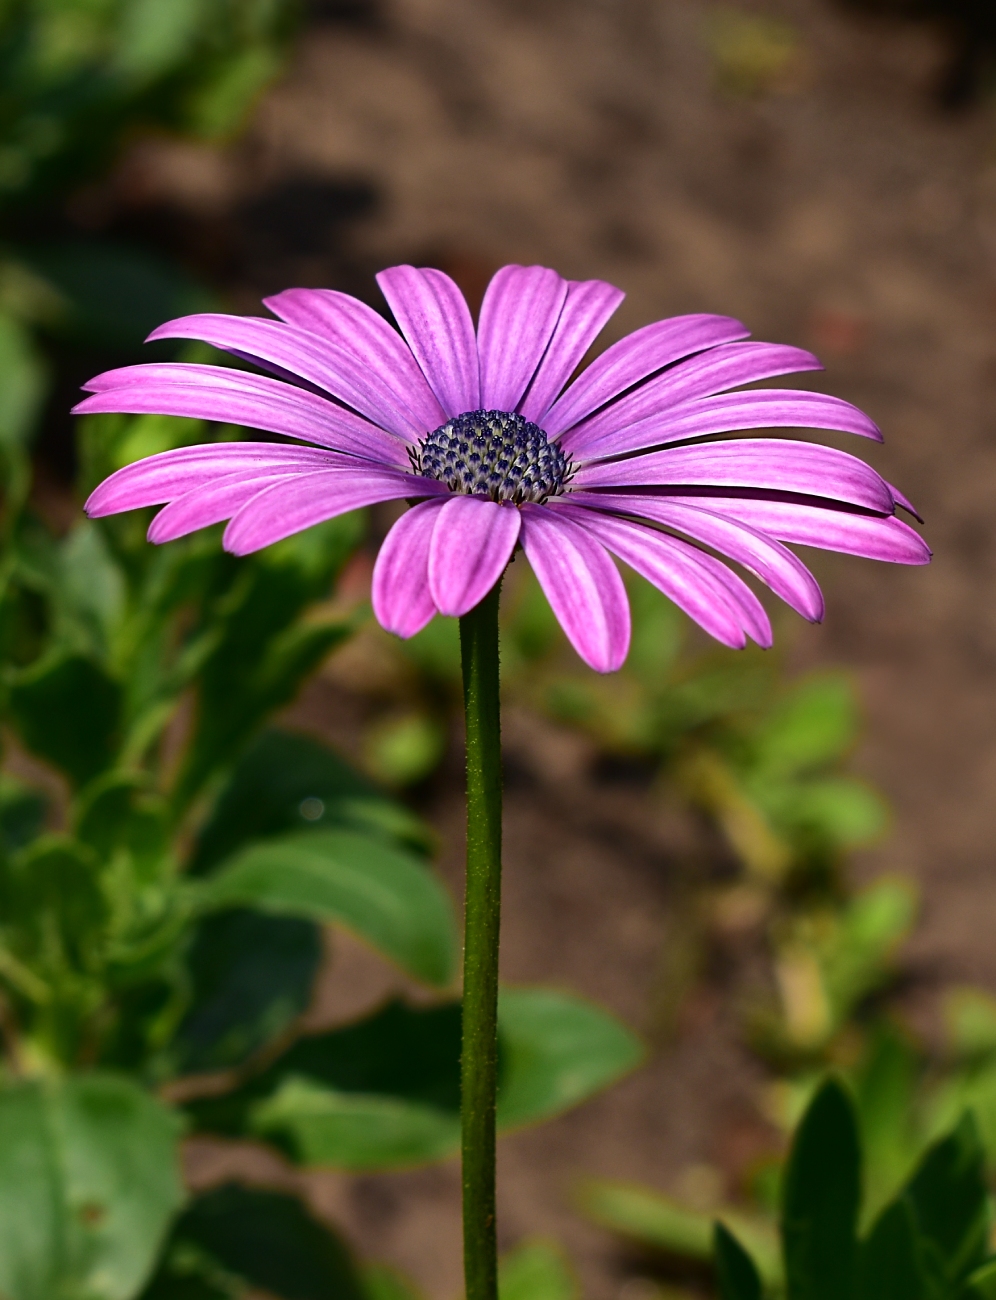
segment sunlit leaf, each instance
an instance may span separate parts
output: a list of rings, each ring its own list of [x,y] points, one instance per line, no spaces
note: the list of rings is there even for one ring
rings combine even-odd
[[[524,1242],[503,1256],[499,1263],[498,1283],[500,1300],[577,1300],[579,1293],[578,1283],[563,1253],[556,1243],[535,1237]]]
[[[148,1277],[172,1217],[183,1199],[177,1156],[178,1122],[175,1116],[136,1085],[123,1078],[95,1074],[68,1078],[60,1083],[23,1082],[0,1089],[0,1293],[12,1300],[52,1300],[56,1296],[85,1296],[100,1300],[131,1300]]]

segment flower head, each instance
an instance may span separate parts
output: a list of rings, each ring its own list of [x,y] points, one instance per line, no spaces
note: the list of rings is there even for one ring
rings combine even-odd
[[[384,539],[373,573],[373,606],[383,627],[406,638],[439,614],[462,616],[487,594],[520,544],[565,632],[582,659],[600,672],[619,668],[627,653],[630,631],[628,600],[613,555],[645,577],[726,646],[771,645],[771,623],[753,590],[716,553],[737,563],[812,622],[822,618],[823,598],[812,575],[785,541],[901,563],[924,564],[931,556],[920,536],[894,513],[910,504],[861,459],[818,443],[768,437],[702,441],[714,434],[790,427],[844,431],[882,441],[876,424],[848,402],[816,392],[740,387],[784,374],[822,369],[814,355],[794,347],[748,341],[745,326],[729,317],[699,314],[657,321],[615,343],[565,385],[624,295],[606,282],[568,282],[548,268],[510,265],[496,273],[485,294],[477,330],[457,285],[439,270],[397,266],[377,277],[400,330],[361,302],[335,290],[290,289],[265,301],[276,320],[204,313],[166,323],[149,337],[201,339],[270,374],[200,364],[152,363],[110,371],[91,380],[77,412],[159,413],[246,425],[292,441],[226,442],[172,450],[129,465],[102,482],[85,505],[91,517],[162,504],[148,531],[151,542],[164,542],[227,519],[224,547],[241,556],[345,511],[394,498],[413,502]]]

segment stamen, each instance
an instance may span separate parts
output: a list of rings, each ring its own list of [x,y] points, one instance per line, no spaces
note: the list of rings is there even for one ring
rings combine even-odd
[[[461,414],[426,436],[409,454],[414,473],[447,483],[453,492],[490,497],[494,501],[540,502],[563,491],[573,472],[573,464],[557,443],[552,443],[540,427],[516,413],[477,410]]]

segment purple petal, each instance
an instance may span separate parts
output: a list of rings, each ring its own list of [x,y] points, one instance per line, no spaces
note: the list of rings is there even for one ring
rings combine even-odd
[[[282,320],[332,342],[356,355],[378,374],[415,416],[423,434],[444,424],[447,417],[431,390],[410,349],[395,329],[378,313],[361,301],[339,291],[324,289],[290,289],[264,299],[264,305]]]
[[[585,507],[634,515],[674,528],[739,562],[805,618],[814,623],[822,620],[825,603],[816,580],[803,563],[783,545],[756,529],[705,508],[709,499],[690,504],[659,496],[574,493],[563,499]]]
[[[317,395],[276,380],[216,366],[181,363],[148,363],[105,372],[89,381],[85,388],[94,394],[73,407],[73,413],[116,412],[135,414],[162,414],[233,423],[293,437],[388,464],[404,467],[408,462],[403,443],[355,414]]]
[[[439,270],[401,265],[380,272],[376,279],[427,381],[448,417],[480,408],[480,390],[477,346],[472,319],[464,297],[452,279]]]
[[[481,381],[480,403],[482,408],[514,412],[542,360],[561,313],[569,285],[554,271],[545,267],[509,265],[498,271],[489,284],[482,303],[478,331],[478,347]]]
[[[554,404],[544,418],[542,426],[551,437],[568,430],[604,404],[653,373],[690,354],[746,337],[750,332],[740,322],[727,317],[695,314],[655,322],[629,335],[610,347],[590,365]],[[566,437],[562,442],[566,449],[572,445]]]
[[[568,282],[567,295],[549,345],[525,398],[517,409],[527,419],[542,425],[547,412],[584,357],[589,347],[625,297],[622,291],[602,280]]]
[[[372,586],[372,604],[377,621],[388,631],[402,638],[411,637],[421,630],[437,612],[429,586],[428,569],[430,547],[437,518],[445,501],[435,500],[421,503],[408,510],[393,526],[382,544],[374,567]]]
[[[311,448],[254,442],[230,442],[175,449],[150,456],[123,467],[104,480],[88,498],[84,508],[90,517],[98,517],[173,500],[212,481],[237,474],[248,480],[271,474],[301,473],[357,466],[354,458]]]
[[[521,539],[524,551],[549,602],[566,635],[581,658],[596,671],[607,672],[617,670],[626,658],[630,637],[630,620],[628,600],[619,574],[606,550],[586,531],[570,520],[542,506],[527,504],[520,508],[522,519]]]
[[[886,483],[868,464],[849,454],[820,444],[774,439],[745,439],[671,448],[627,459],[584,466],[575,474],[571,484],[576,489],[627,486],[669,487],[681,484],[755,488],[791,492],[843,501],[884,514],[892,514],[893,499]]]
[[[204,313],[174,320],[160,326],[149,335],[149,341],[167,338],[191,338],[203,340],[262,366],[274,365],[282,372],[298,376],[338,398],[367,418],[400,438],[410,441],[420,438],[425,432],[416,415],[381,379],[381,372],[371,360],[283,322],[213,313]]]
[[[767,499],[748,496],[697,495],[694,499],[696,505],[706,505],[709,510],[743,522],[783,541],[851,554],[882,561],[914,565],[927,564],[931,558],[931,552],[919,534],[908,525],[893,516],[866,515],[835,507],[826,502],[803,502]]]
[[[428,575],[433,601],[441,614],[459,617],[476,606],[498,581],[510,559],[520,532],[520,513],[512,503],[503,505],[478,497],[460,495],[451,497],[437,514],[429,555]]]
[[[770,644],[770,626],[766,643],[763,608],[759,616],[749,601],[735,599],[733,591],[707,561],[711,558],[688,544],[639,524],[564,503],[557,502],[557,513],[565,513],[607,546],[636,571],[661,590],[680,608],[715,638],[732,648],[743,648],[746,643],[745,631],[756,632],[762,644]]]
[[[795,347],[757,342],[743,342],[722,345],[684,361],[594,414],[569,432],[571,451],[580,452],[599,438],[616,432],[649,417],[664,414],[670,407],[696,399],[707,397],[744,384],[791,373],[824,369],[814,354]]]
[[[246,477],[242,474],[235,474],[215,480],[185,493],[160,510],[149,526],[147,537],[150,542],[161,544],[228,519],[257,494],[273,483],[286,481],[294,475],[274,473],[257,477]]]
[[[897,488],[893,485],[889,484],[890,491],[896,504],[900,506],[921,523],[925,522],[907,497]]]
[[[264,489],[241,507],[232,518],[222,538],[225,549],[237,555],[245,555],[312,526],[354,509],[388,500],[448,492],[445,485],[384,469],[359,467],[299,475]]]
[[[596,440],[587,438],[580,431],[577,445],[572,440],[571,451],[576,456],[583,450],[582,460],[601,459],[690,438],[751,428],[795,427],[802,428],[821,428],[852,433],[882,442],[882,435],[872,420],[852,404],[826,394],[789,390],[756,390],[747,392],[712,397],[682,404],[627,427],[608,432]]]

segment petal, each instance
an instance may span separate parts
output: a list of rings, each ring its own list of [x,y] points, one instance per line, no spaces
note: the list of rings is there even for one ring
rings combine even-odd
[[[410,441],[419,438],[426,432],[413,412],[381,379],[379,367],[370,360],[284,322],[214,313],[203,313],[174,320],[160,326],[149,335],[149,341],[167,338],[190,338],[202,340],[261,366],[275,365],[280,372],[298,376],[341,400],[367,418],[400,438]]]
[[[893,498],[883,479],[868,464],[849,454],[820,444],[774,439],[745,439],[671,448],[623,460],[586,465],[577,471],[571,483],[574,488],[693,484],[785,491],[844,501],[884,514],[892,514]]]
[[[397,466],[408,465],[406,449],[398,439],[331,401],[287,383],[223,367],[183,363],[148,363],[105,372],[89,381],[85,387],[93,394],[75,406],[73,413],[116,412],[135,414],[162,414],[233,423],[293,437]]]
[[[375,468],[365,469],[357,468],[304,474],[266,487],[246,503],[234,514],[223,536],[224,548],[237,555],[244,555],[260,549],[286,537],[351,510],[388,500],[448,492],[444,485],[412,476]]]
[[[561,313],[546,352],[525,397],[518,408],[524,418],[542,425],[547,412],[584,357],[589,347],[625,297],[622,291],[604,281],[591,280],[578,282],[570,281]]]
[[[355,459],[311,448],[254,442],[230,442],[175,449],[153,455],[123,467],[104,480],[89,497],[84,508],[89,517],[98,517],[173,500],[216,479],[238,474],[247,479],[262,477],[270,473],[304,472],[356,465]]]
[[[823,618],[824,604],[820,589],[814,577],[798,557],[777,541],[754,528],[707,509],[708,498],[692,505],[661,496],[576,493],[562,499],[585,507],[635,515],[678,530],[740,563],[809,621],[818,622]]]
[[[439,270],[402,265],[380,272],[376,279],[427,381],[447,416],[453,416],[480,408],[480,390],[477,346],[472,319],[464,297],[452,279]]]
[[[414,414],[423,433],[434,430],[444,423],[447,417],[431,390],[410,349],[400,335],[381,315],[359,300],[339,291],[324,289],[290,289],[264,299],[264,305],[282,320],[330,341],[352,352],[379,374],[382,379]]]
[[[286,482],[292,475],[275,473],[256,477],[247,477],[239,473],[218,479],[185,493],[159,511],[149,526],[147,537],[149,542],[161,544],[231,518],[240,508],[265,488],[276,482]]]
[[[514,411],[542,361],[567,296],[568,284],[554,271],[546,267],[509,265],[498,271],[489,284],[482,303],[478,331],[478,347],[481,380],[480,403],[484,410]]]
[[[577,454],[599,438],[666,411],[672,406],[713,395],[741,385],[782,375],[824,369],[814,354],[795,347],[757,342],[739,342],[716,347],[682,362],[600,410],[570,431],[570,447]]]
[[[594,360],[591,364],[554,404],[544,419],[543,427],[550,436],[563,433],[610,400],[655,372],[692,353],[746,337],[750,333],[740,322],[726,317],[702,314],[693,314],[659,321],[644,327],[619,341]],[[562,441],[566,449],[571,446],[569,438]]]
[[[756,619],[745,619],[726,586],[703,561],[708,558],[687,544],[642,525],[566,504],[561,509],[660,590],[713,637],[732,648],[743,648],[746,643],[744,621],[756,623]]]
[[[586,530],[542,506],[528,504],[521,507],[523,549],[550,604],[567,637],[581,658],[596,671],[607,672],[617,670],[626,658],[630,637],[630,620],[628,600],[619,573],[605,549]]]
[[[896,504],[900,506],[916,519],[922,524],[924,522],[920,515],[905,495],[897,488],[893,485],[889,484],[890,491]]]
[[[459,617],[476,606],[498,581],[510,559],[520,532],[520,513],[513,504],[502,505],[479,497],[462,495],[451,497],[437,513],[429,555],[428,575],[433,601],[441,614]]]
[[[757,390],[713,397],[684,403],[627,427],[607,430],[597,439],[587,437],[586,429],[572,430],[571,452],[583,461],[619,455],[690,438],[751,428],[797,427],[827,429],[851,433],[881,442],[883,437],[876,424],[858,408],[841,399],[823,394],[794,390]]]
[[[932,553],[919,534],[904,522],[894,517],[863,514],[817,500],[811,502],[760,498],[748,496],[697,495],[694,499],[695,505],[706,505],[709,510],[743,522],[783,541],[890,562],[917,565],[929,563]]]
[[[412,637],[427,624],[437,611],[430,590],[428,575],[429,553],[436,520],[445,501],[435,500],[420,503],[407,511],[393,526],[382,544],[374,567],[372,586],[372,604],[377,621],[388,631],[402,638]]]

